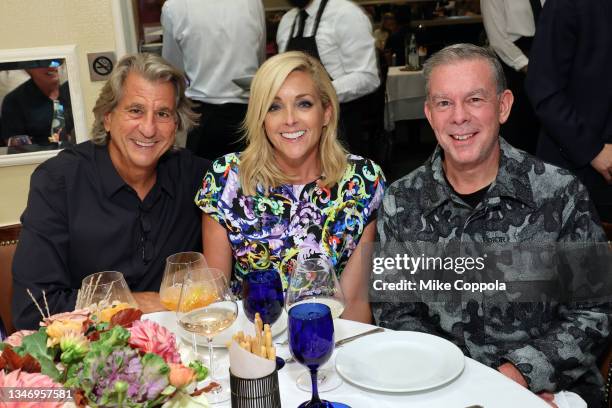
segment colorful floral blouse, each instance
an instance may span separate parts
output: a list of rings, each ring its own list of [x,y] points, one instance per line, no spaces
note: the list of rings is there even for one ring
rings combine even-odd
[[[233,152],[214,161],[204,177],[202,187],[197,193],[195,201],[200,208],[218,222],[227,230],[234,257],[234,290],[239,291],[242,277],[253,269],[277,269],[281,274],[284,288],[286,288],[289,274],[297,262],[316,254],[321,254],[329,257],[339,276],[357,245],[366,226],[375,219],[377,210],[382,200],[385,181],[384,176],[379,166],[370,160],[349,154],[346,170],[340,182],[331,189],[322,188],[314,181],[305,185],[285,185],[275,188],[266,196],[261,188],[255,196],[245,196],[241,190],[238,172],[239,156]]]

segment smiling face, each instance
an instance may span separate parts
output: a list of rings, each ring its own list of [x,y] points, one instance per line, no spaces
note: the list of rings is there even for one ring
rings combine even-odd
[[[439,143],[445,154],[444,162],[447,170],[454,171],[481,169],[497,169],[499,161],[499,128],[508,118],[513,100],[512,92],[505,90],[498,96],[492,68],[484,59],[472,59],[439,66],[432,71],[429,83],[429,95],[425,105],[425,113]]]
[[[264,128],[268,139],[274,148],[275,159],[280,168],[289,172],[293,175],[308,177],[320,171],[318,160],[319,150],[319,144],[323,128],[328,125],[331,117],[332,109],[331,105],[326,107],[323,104],[313,81],[309,74],[301,71],[294,71],[288,76],[275,97],[264,119]]]
[[[129,73],[124,83],[122,97],[115,108],[104,116],[104,127],[110,134],[108,147],[112,162],[120,174],[124,178],[148,172],[154,172],[160,157],[174,145],[176,126],[175,97],[175,87],[170,82],[150,82],[138,74]]]

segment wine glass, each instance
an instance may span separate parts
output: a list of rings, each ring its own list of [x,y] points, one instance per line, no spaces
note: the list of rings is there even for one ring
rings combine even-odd
[[[331,311],[333,319],[339,318],[344,311],[345,303],[345,298],[334,269],[329,259],[323,256],[315,256],[298,263],[295,269],[290,274],[285,303],[285,307],[288,312],[297,305],[308,303],[319,303],[327,305]],[[321,392],[333,390],[342,384],[342,379],[331,369],[322,369],[319,373],[318,387]],[[297,380],[298,388],[307,391],[311,388],[310,381],[311,377],[305,372]]]
[[[265,270],[254,270],[249,272],[243,280],[243,308],[249,321],[254,322],[255,314],[258,312],[263,323],[272,326],[282,314],[284,306],[284,297],[282,283],[279,273],[275,270],[267,269]],[[281,369],[285,366],[284,358],[276,357],[277,368]]]
[[[221,270],[210,268],[190,270],[185,276],[180,295],[177,310],[177,316],[178,324],[184,329],[192,333],[194,353],[197,359],[197,349],[196,334],[204,335],[207,339],[209,354],[209,363],[210,373],[207,388],[207,397],[210,403],[214,404],[226,401],[230,398],[229,383],[215,378],[213,347],[213,337],[230,327],[236,319],[238,314],[237,302],[231,292],[224,274]]]
[[[309,369],[312,387],[312,399],[301,404],[298,408],[322,408],[344,406],[343,404],[333,403],[320,399],[318,393],[317,371],[319,366],[329,360],[333,352],[334,346],[334,327],[331,309],[327,305],[319,303],[301,303],[289,309],[288,326],[290,351],[295,360]]]
[[[138,304],[134,298],[122,273],[115,271],[103,271],[86,276],[82,281],[82,285],[77,294],[76,309],[89,308],[96,316],[101,321],[110,321],[110,318],[118,311],[128,308],[138,308]]]
[[[176,311],[179,300],[182,284],[185,276],[188,271],[196,269],[203,269],[207,267],[205,259],[202,253],[196,252],[181,252],[172,255],[166,258],[166,264],[160,288],[160,302],[167,310]]]
[[[276,322],[283,312],[284,302],[283,288],[279,273],[275,270],[255,270],[249,272],[243,280],[243,306],[246,316],[253,323],[256,313],[259,313],[264,324],[269,324],[270,326]]]

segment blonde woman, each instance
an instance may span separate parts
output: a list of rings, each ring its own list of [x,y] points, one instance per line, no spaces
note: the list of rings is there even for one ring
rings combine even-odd
[[[226,155],[213,162],[196,197],[196,203],[203,211],[203,240],[205,257],[210,265],[224,270],[232,279],[234,290],[239,291],[242,277],[253,269],[278,269],[286,289],[288,275],[298,262],[313,255],[329,256],[339,278],[346,298],[345,318],[369,322],[371,317],[367,296],[369,272],[365,262],[358,258],[375,236],[375,216],[383,195],[384,177],[378,165],[369,160],[348,154],[337,140],[338,100],[328,75],[319,62],[301,52],[287,52],[271,58],[260,67],[252,83],[250,100],[244,125],[247,147],[244,152]]]

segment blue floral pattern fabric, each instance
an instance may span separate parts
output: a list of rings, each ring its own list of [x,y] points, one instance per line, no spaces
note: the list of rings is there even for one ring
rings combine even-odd
[[[214,161],[204,177],[201,188],[196,195],[195,201],[198,206],[226,229],[234,258],[233,289],[239,291],[242,277],[252,269],[274,269],[279,270],[285,290],[289,274],[299,260],[318,254],[329,257],[339,277],[357,245],[366,226],[376,218],[377,211],[382,199],[385,182],[384,176],[379,166],[370,160],[353,155],[348,155],[348,165],[340,182],[330,189],[322,187],[315,181],[302,186],[282,185],[274,188],[266,195],[263,188],[259,188],[254,196],[243,195],[238,174],[239,154],[231,153]]]

